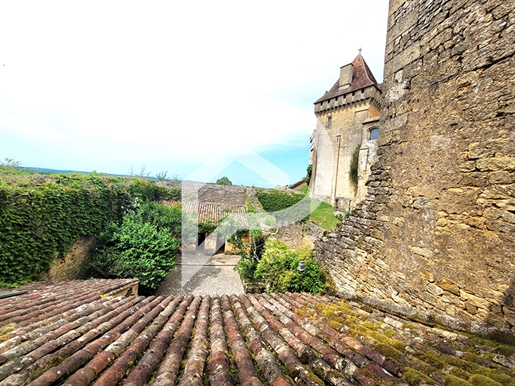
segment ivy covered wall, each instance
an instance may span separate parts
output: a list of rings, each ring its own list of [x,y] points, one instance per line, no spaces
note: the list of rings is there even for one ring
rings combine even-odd
[[[169,198],[170,192],[148,180],[133,178],[104,177],[96,174],[84,175],[73,174],[48,176],[34,175],[23,175],[1,176],[0,185],[0,286],[24,283],[34,279],[47,270],[55,259],[65,255],[74,241],[82,237],[98,235],[112,221],[121,222],[124,213],[138,203]]]

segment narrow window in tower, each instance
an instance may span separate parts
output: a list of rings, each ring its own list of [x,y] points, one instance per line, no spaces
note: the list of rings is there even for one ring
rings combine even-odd
[[[327,120],[327,126],[329,129],[332,125],[332,116],[329,116]]]
[[[370,130],[369,135],[369,140],[377,140],[379,136],[379,128],[374,128]]]

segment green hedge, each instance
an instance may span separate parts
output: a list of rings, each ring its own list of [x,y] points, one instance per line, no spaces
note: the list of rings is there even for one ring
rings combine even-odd
[[[41,273],[47,270],[56,257],[65,255],[74,241],[83,236],[99,235],[111,221],[121,223],[124,214],[139,202],[167,199],[168,191],[147,180],[106,177],[93,174],[86,175],[72,174],[46,176],[36,175],[27,176],[19,175],[5,175],[0,177],[0,285],[13,285],[28,282],[35,279]]]
[[[271,189],[267,190],[257,190],[256,194],[261,205],[265,211],[275,215],[277,220],[282,221],[294,222],[299,221],[304,221],[309,217],[310,209],[310,201],[309,199],[302,201],[306,196],[306,193],[292,193],[276,189]],[[292,207],[297,204],[299,204],[293,208]]]

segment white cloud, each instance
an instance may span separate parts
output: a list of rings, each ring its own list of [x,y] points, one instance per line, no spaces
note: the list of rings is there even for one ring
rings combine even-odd
[[[59,1],[21,1],[4,4],[0,20],[0,155],[21,160],[25,165],[125,173],[129,164],[163,166],[181,162],[198,164],[229,149],[236,154],[246,148],[261,152],[270,148],[308,146],[307,142],[315,124],[312,103],[337,79],[339,67],[352,60],[361,45],[366,59],[379,81],[381,77],[386,25],[386,5],[384,0],[370,0],[357,3],[346,1],[264,1],[251,3],[231,0],[215,2],[202,0],[189,2],[167,1],[95,1],[81,2]]]

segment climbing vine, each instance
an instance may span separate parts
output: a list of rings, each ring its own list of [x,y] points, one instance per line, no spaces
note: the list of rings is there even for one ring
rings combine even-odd
[[[111,221],[121,224],[124,214],[139,202],[154,201],[160,199],[167,199],[169,194],[166,189],[158,186],[150,181],[137,178],[127,179],[101,176],[96,174],[83,175],[75,174],[51,175],[50,176],[32,175],[4,175],[0,180],[0,285],[11,285],[24,283],[33,280],[41,273],[47,270],[56,257],[65,255],[74,241],[83,236],[98,235]]]
[[[349,173],[349,177],[351,181],[354,185],[358,185],[358,174],[359,158],[359,154],[360,146],[358,146],[354,151],[351,158],[350,168]]]

